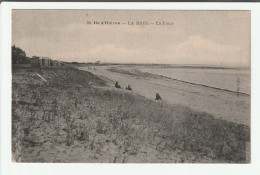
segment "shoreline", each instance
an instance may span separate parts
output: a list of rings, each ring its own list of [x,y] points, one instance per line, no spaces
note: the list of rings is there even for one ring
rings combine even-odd
[[[148,76],[150,76],[154,78],[157,78],[158,77],[167,79],[175,81],[184,83],[193,85],[200,86],[204,87],[218,90],[223,91],[230,92],[236,94],[238,93],[238,92],[232,90],[216,87],[203,84],[195,83],[187,81],[182,80],[169,77],[161,75],[151,73],[142,71],[143,70],[137,70],[141,72],[139,73],[146,74]],[[243,92],[239,92],[240,93],[238,94],[244,95],[251,96],[251,94]],[[112,69],[111,69],[108,70],[117,72],[121,73],[123,73]],[[128,73],[130,73],[129,71]]]

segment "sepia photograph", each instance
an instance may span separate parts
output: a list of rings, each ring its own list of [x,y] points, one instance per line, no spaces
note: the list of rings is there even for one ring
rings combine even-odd
[[[176,163],[251,164],[251,16],[251,10],[135,10],[45,9],[11,9],[11,72],[12,76],[11,99],[11,144],[12,162],[19,163],[145,163]]]

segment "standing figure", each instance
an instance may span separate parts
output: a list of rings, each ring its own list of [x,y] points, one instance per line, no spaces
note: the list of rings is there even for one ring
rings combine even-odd
[[[239,97],[240,91],[240,77],[237,77],[237,97]]]

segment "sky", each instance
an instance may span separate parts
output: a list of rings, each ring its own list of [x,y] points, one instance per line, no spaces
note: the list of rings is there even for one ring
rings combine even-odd
[[[53,59],[66,61],[89,62],[102,61],[100,62],[123,63],[176,64],[194,64],[211,65],[234,66],[250,66],[250,11],[185,11],[179,10],[165,11],[115,10],[13,10],[12,15],[12,43],[26,51],[27,56],[38,56],[49,57]],[[120,23],[119,25],[98,24],[94,24],[94,22],[110,21]],[[150,25],[135,25],[140,21],[147,21]],[[154,25],[157,23],[167,23],[171,25]]]

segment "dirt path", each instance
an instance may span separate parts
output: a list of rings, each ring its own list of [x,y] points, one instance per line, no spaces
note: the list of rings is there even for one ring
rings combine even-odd
[[[236,93],[231,92],[227,92],[219,90],[185,83],[176,81],[161,77],[142,76],[133,74],[122,73],[108,70],[112,67],[120,70],[131,71],[136,70],[136,67],[101,66],[92,66],[90,70],[89,67],[81,67],[78,69],[88,71],[105,79],[110,83],[110,86],[114,86],[115,81],[118,81],[121,87],[125,88],[129,83],[134,91],[132,92],[146,97],[150,99],[155,99],[155,95],[157,92],[161,95],[162,99],[168,103],[173,104],[178,104],[187,106],[191,108],[199,111],[203,111],[211,114],[218,118],[233,122],[250,126],[250,96],[241,94],[238,98]]]

